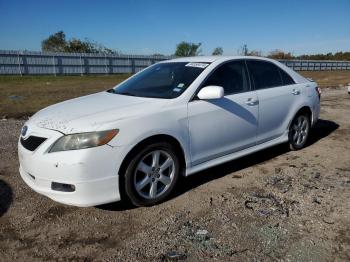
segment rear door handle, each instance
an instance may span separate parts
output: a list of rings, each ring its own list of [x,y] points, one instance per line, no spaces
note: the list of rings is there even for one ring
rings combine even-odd
[[[292,92],[293,95],[299,95],[300,93],[300,91],[296,89],[293,89]]]
[[[248,98],[246,102],[246,104],[250,106],[254,106],[254,105],[258,104],[258,100],[254,98]]]

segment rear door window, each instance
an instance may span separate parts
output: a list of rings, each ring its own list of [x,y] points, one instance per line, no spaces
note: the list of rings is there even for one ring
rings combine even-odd
[[[250,75],[253,82],[255,86],[255,89],[260,90],[258,89],[270,88],[280,86],[284,85],[283,84],[280,72],[278,67],[272,63],[263,61],[247,60],[247,63]]]
[[[284,71],[284,70],[281,69],[279,70],[282,78],[283,84],[284,85],[291,85],[295,84],[295,82],[289,74]]]

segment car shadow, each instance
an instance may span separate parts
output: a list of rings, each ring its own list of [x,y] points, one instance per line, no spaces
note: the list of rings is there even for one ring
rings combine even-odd
[[[8,210],[13,200],[13,195],[11,187],[5,182],[2,180],[0,180],[0,217],[4,215]]]
[[[323,138],[328,136],[337,129],[339,128],[339,124],[336,123],[336,122],[329,120],[319,119],[311,130],[311,131],[307,144],[307,146],[311,145],[315,143]]]
[[[256,126],[257,124],[257,119],[255,115],[249,110],[248,110],[243,106],[225,97],[222,98],[217,100],[208,100],[208,102],[227,111],[248,122],[252,125]]]
[[[178,186],[178,189],[174,192],[173,197],[176,197],[192,189],[214,180],[225,176],[232,173],[246,168],[252,166],[259,164],[272,159],[276,157],[284,154],[290,151],[290,150],[287,144],[281,144],[260,151],[231,161],[205,170],[191,176],[187,177],[182,177],[180,182],[181,186]],[[311,131],[306,147],[310,146],[314,144],[320,140],[328,136],[337,129],[340,127],[335,121],[319,119]]]
[[[290,151],[290,150],[287,144],[282,144],[269,148],[263,150],[220,165],[204,170],[188,177],[180,177],[178,184],[170,198],[175,198],[193,189],[206,183],[220,178],[232,173],[246,168],[255,165],[265,162]],[[307,145],[310,146],[322,139],[328,136],[338,128],[338,124],[330,120],[319,119],[312,130]],[[136,208],[129,201],[120,201],[118,202],[97,206],[100,209],[112,211],[121,211]]]
[[[129,200],[125,199],[122,199],[121,201],[109,203],[101,205],[95,206],[95,208],[107,211],[120,211],[131,210],[137,208],[136,206],[132,204]]]

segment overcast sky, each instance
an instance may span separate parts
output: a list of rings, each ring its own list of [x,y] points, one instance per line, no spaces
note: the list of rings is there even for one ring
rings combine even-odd
[[[57,1],[43,0],[0,0],[0,49],[40,50],[41,40],[60,30],[64,31],[68,39],[74,37],[83,39],[87,38],[124,53],[147,54],[159,53],[168,54],[174,53],[176,44],[182,41],[201,42],[203,54],[210,54],[214,48],[218,46],[223,47],[225,55],[236,54],[240,46],[246,43],[250,50],[254,49],[267,52],[276,48],[291,52],[296,55],[304,53],[323,53],[341,51],[350,51],[350,0],[310,0],[306,1],[298,0],[240,0],[236,1],[222,0],[185,0],[131,0],[114,1],[64,0]]]

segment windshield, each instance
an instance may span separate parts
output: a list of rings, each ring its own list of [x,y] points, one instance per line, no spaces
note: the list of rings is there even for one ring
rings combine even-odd
[[[114,89],[112,93],[143,97],[164,98],[168,99],[180,96],[209,64],[207,63],[199,63],[177,62],[170,62],[168,63],[161,63],[151,66],[135,76],[127,80]]]

